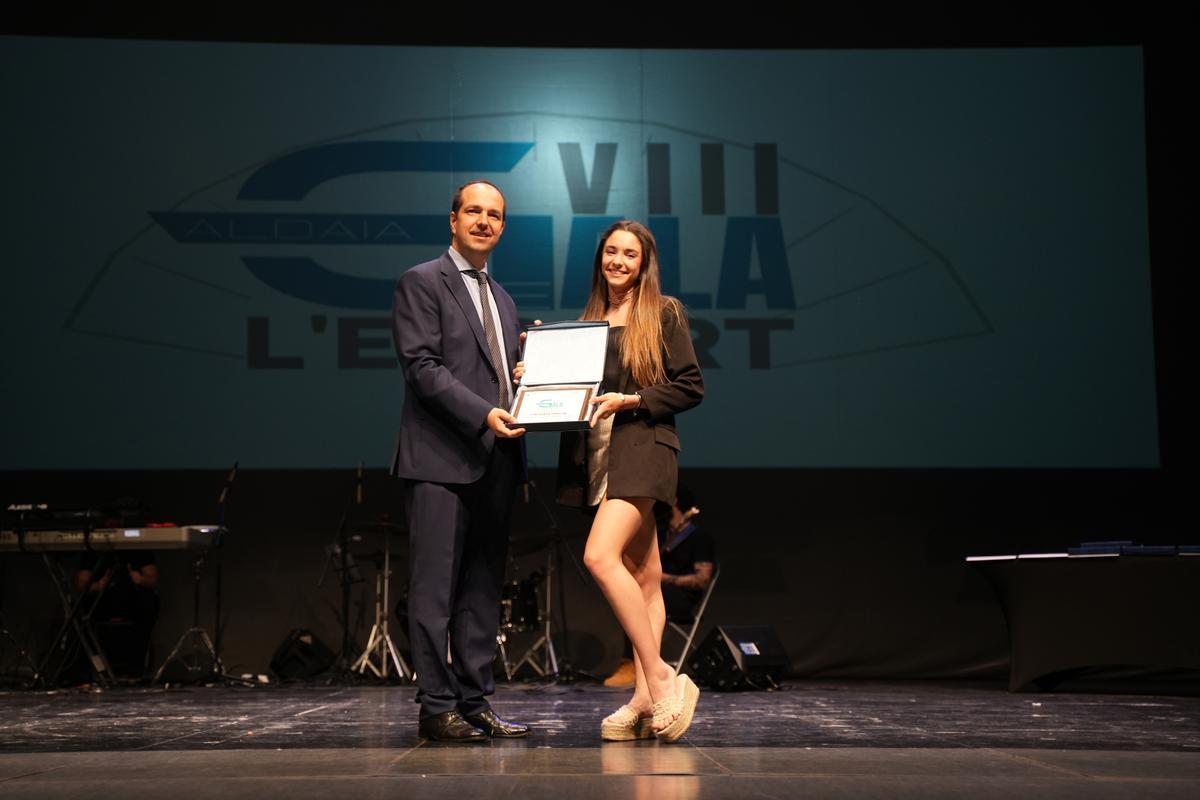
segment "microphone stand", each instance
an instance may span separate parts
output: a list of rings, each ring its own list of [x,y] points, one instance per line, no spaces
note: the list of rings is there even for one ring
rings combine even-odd
[[[195,661],[185,664],[191,682],[203,683],[214,678],[228,685],[254,685],[255,681],[226,673],[220,658],[220,644],[222,636],[221,606],[222,588],[222,565],[223,557],[221,547],[226,529],[225,525],[227,501],[231,493],[238,469],[236,461],[226,479],[218,499],[218,526],[214,536],[213,546],[216,550],[216,571],[214,639],[209,637],[207,630],[200,623],[200,584],[206,552],[202,552],[193,562],[194,593],[193,598],[193,625],[182,635],[154,675],[152,683],[160,682],[169,665],[178,657],[190,640],[195,640],[200,650],[209,657],[210,661],[206,670]]]

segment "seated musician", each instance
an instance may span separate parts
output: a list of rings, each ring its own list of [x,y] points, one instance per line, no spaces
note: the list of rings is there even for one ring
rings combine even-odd
[[[660,555],[663,573],[662,588],[668,620],[682,624],[692,622],[696,609],[713,576],[715,559],[715,546],[712,538],[701,526],[698,519],[700,512],[695,495],[688,487],[679,486],[676,501],[670,509],[670,516],[666,531],[660,533]]]
[[[92,610],[91,621],[104,652],[115,674],[121,677],[142,679],[148,676],[151,639],[160,604],[158,592],[159,575],[153,551],[122,551],[98,576],[95,572],[100,558],[92,553],[81,556],[75,576],[76,592],[86,592],[93,598],[99,597],[99,604]]]

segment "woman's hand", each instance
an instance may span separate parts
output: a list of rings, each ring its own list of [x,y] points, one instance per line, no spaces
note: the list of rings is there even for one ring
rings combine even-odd
[[[607,417],[620,411],[636,408],[641,400],[637,394],[625,394],[610,392],[593,398],[591,402],[595,409],[590,420],[590,427],[594,428],[597,424]]]
[[[527,332],[523,331],[519,335],[519,341],[523,344],[527,336]],[[535,326],[540,326],[544,323],[539,319],[535,319],[532,324]]]
[[[513,380],[514,384],[519,384],[525,370],[523,361],[519,361],[513,369]],[[522,331],[519,335],[519,340],[523,348],[525,340],[527,336],[527,332]],[[538,326],[542,325],[542,320],[534,320],[533,325]]]

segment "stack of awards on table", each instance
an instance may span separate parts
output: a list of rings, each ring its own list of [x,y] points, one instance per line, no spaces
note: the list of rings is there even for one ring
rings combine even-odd
[[[593,408],[591,402],[598,394],[604,371],[609,327],[607,321],[571,321],[546,324],[528,328],[524,348],[525,372],[517,389],[511,411],[519,426],[531,431],[558,431],[587,429]]]

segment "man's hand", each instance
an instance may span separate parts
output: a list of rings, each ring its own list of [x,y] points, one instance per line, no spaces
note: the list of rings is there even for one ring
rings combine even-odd
[[[679,575],[662,572],[662,583],[666,585],[672,585],[688,589],[702,590],[707,588],[713,576],[714,566],[713,562],[694,562],[694,573]]]
[[[508,412],[496,406],[489,412],[486,420],[487,426],[500,438],[518,438],[526,433],[524,428],[508,426],[517,424],[517,420]]]
[[[105,589],[111,581],[112,577],[112,572],[111,568],[106,570],[104,574],[97,580],[91,583],[89,588],[91,592],[99,592]]]

